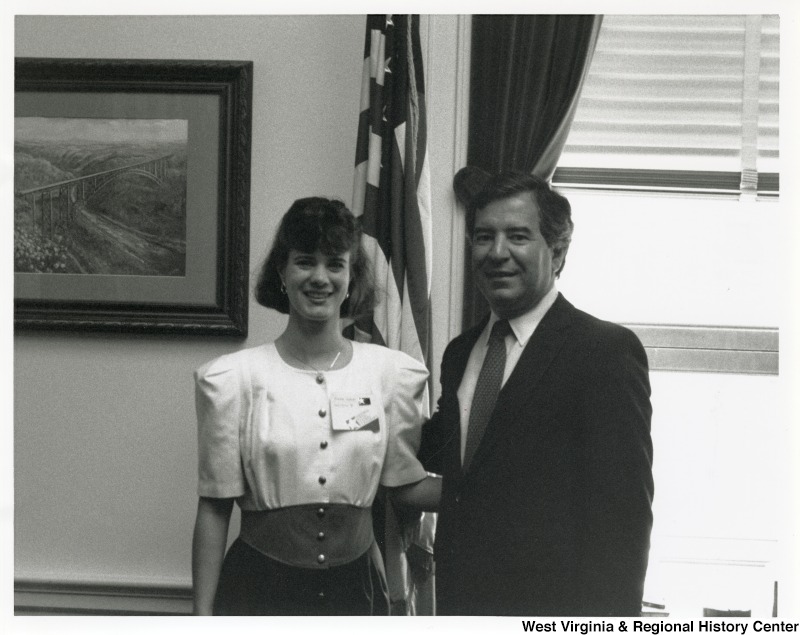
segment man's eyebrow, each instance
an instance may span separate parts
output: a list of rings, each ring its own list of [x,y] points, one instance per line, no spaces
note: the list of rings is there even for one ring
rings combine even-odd
[[[533,231],[531,227],[523,225],[524,226],[515,226],[505,227],[500,230],[507,234],[517,233],[521,233],[529,236],[533,234]]]

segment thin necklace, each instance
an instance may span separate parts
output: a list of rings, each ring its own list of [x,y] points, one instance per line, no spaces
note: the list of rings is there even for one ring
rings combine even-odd
[[[324,376],[323,371],[317,368],[306,361],[302,360],[291,352],[287,345],[286,351],[290,356],[298,362],[308,367],[313,370],[317,373],[316,378],[317,383],[322,383],[324,380]],[[341,348],[337,353],[327,370],[330,371],[333,367],[341,354]]]

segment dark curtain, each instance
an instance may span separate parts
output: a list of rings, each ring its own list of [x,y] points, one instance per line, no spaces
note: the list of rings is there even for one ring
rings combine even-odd
[[[493,173],[506,169],[531,172],[547,180],[551,178],[571,124],[581,87],[593,53],[602,17],[588,15],[475,15],[472,20],[472,32],[468,148],[467,164]],[[470,266],[467,262],[465,276],[463,328],[470,328],[488,311],[488,305],[475,287]]]

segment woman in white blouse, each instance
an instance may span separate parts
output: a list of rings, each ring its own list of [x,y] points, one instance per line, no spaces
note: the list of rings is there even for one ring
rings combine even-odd
[[[371,306],[374,294],[357,222],[343,203],[317,196],[296,201],[283,218],[255,290],[258,303],[290,316],[285,331],[273,342],[219,357],[195,372],[199,451],[199,500],[194,534],[192,563],[195,614],[348,615],[388,614],[385,579],[372,529],[371,506],[379,485],[391,488],[395,502],[417,509],[432,510],[438,505],[441,480],[428,476],[416,457],[425,408],[427,369],[408,355],[384,347],[351,341],[343,337],[339,318],[356,315]],[[241,532],[226,554],[227,535],[234,500],[241,509]]]

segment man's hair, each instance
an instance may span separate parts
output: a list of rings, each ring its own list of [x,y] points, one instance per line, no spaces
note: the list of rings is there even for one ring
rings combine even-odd
[[[290,311],[289,298],[282,289],[281,273],[286,266],[291,248],[306,253],[312,253],[318,250],[329,257],[350,251],[350,273],[349,296],[340,307],[340,316],[358,317],[368,313],[374,306],[375,294],[369,261],[361,243],[361,230],[359,222],[341,201],[320,197],[309,197],[296,200],[283,217],[277,230],[270,253],[263,263],[255,289],[255,299],[260,304],[286,314]]]
[[[532,174],[510,171],[505,171],[487,178],[478,191],[467,202],[467,228],[469,237],[473,235],[477,212],[494,202],[526,193],[531,195],[539,210],[539,229],[547,244],[557,256],[566,251],[570,244],[573,228],[570,203],[567,198],[552,189],[546,181]],[[565,265],[565,257],[555,276],[559,276]]]

